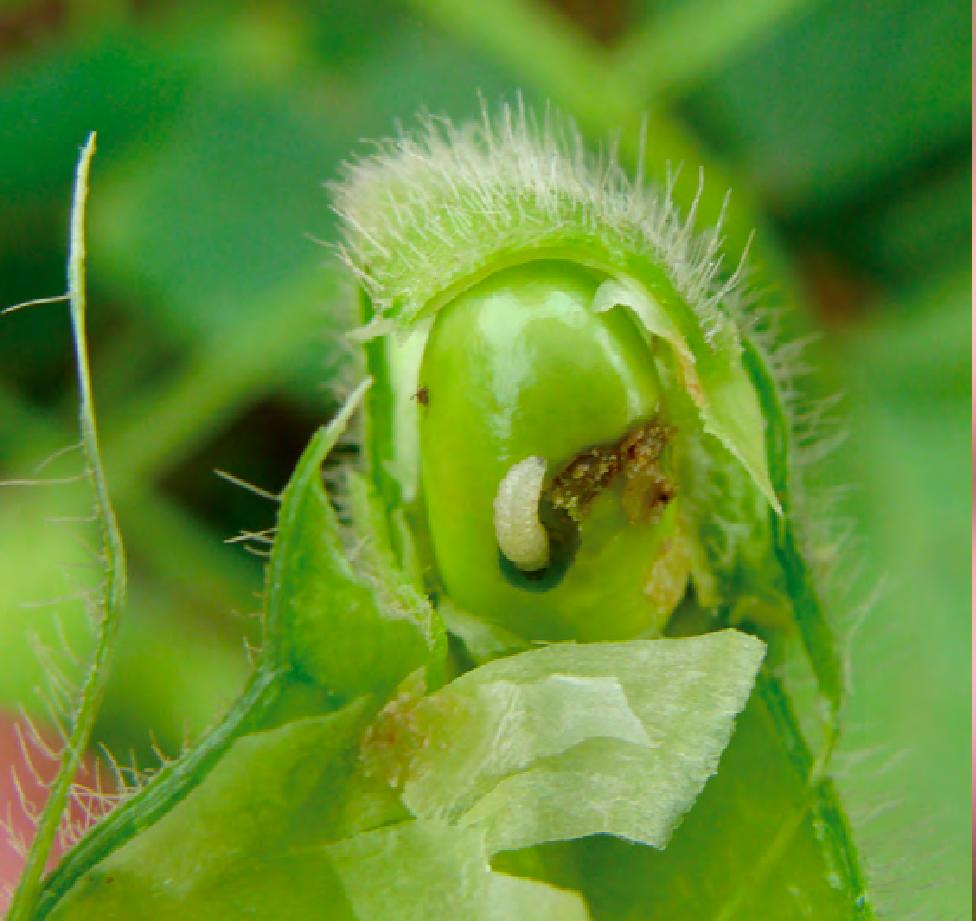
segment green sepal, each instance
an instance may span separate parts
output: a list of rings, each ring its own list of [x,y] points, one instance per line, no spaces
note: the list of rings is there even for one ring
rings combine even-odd
[[[267,572],[266,661],[276,668],[293,671],[344,701],[364,693],[386,694],[406,675],[444,652],[444,641],[433,609],[396,566],[383,529],[363,481],[350,476],[353,505],[352,534],[362,542],[355,566],[345,550],[337,516],[322,483],[321,465],[343,431],[367,386],[362,384],[335,419],[312,438],[282,496],[277,534]]]
[[[454,604],[448,597],[439,602],[438,611],[448,632],[459,641],[472,665],[479,665],[497,658],[523,651],[531,646],[525,639],[473,615]]]
[[[717,438],[746,470],[757,488],[778,513],[780,506],[770,481],[765,450],[763,418],[753,385],[743,367],[739,339],[732,321],[725,317],[719,326],[703,335],[699,327],[683,322],[685,334],[677,322],[688,316],[676,306],[677,294],[661,286],[671,298],[660,300],[634,282],[613,278],[603,283],[597,292],[594,307],[599,313],[620,306],[628,308],[638,320],[648,336],[663,339],[673,351],[677,361],[681,386],[693,399],[705,432]]]
[[[783,510],[782,516],[770,514],[769,519],[775,557],[782,571],[787,593],[792,605],[797,626],[822,694],[829,706],[831,722],[835,723],[843,702],[845,691],[844,667],[832,627],[829,623],[809,565],[799,545],[791,489],[790,449],[789,438],[790,427],[775,384],[765,363],[755,346],[747,340],[744,351],[745,366],[753,381],[766,421],[766,445],[772,481]],[[836,734],[835,724],[830,730]]]
[[[402,481],[392,474],[395,453],[394,440],[397,407],[396,392],[391,380],[387,341],[383,338],[373,338],[363,344],[363,355],[367,372],[373,383],[364,396],[362,439],[363,451],[368,472],[385,508],[391,509],[400,507],[403,499]],[[361,288],[357,291],[359,302],[359,313],[363,323],[367,324],[375,319],[375,310],[369,295]]]

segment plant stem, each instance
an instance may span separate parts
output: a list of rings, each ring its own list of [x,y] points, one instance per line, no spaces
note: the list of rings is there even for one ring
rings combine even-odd
[[[218,726],[182,757],[162,768],[148,785],[114,809],[68,853],[46,881],[30,921],[42,921],[81,875],[166,813],[204,779],[223,753],[244,730],[259,725],[262,718],[280,697],[282,686],[280,673],[260,668],[254,672],[237,701]],[[7,921],[16,921],[12,914]]]
[[[101,530],[101,549],[104,565],[99,606],[98,637],[93,657],[82,688],[72,727],[61,752],[59,768],[37,826],[36,833],[8,915],[9,921],[25,921],[32,915],[40,897],[41,879],[70,794],[73,780],[89,742],[97,711],[108,680],[108,668],[116,643],[126,591],[125,553],[100,455],[91,385],[85,325],[85,246],[84,227],[90,165],[95,149],[95,135],[92,131],[82,151],[77,168],[71,213],[68,267],[68,292],[79,387],[79,421],[87,475],[92,483],[96,514]]]

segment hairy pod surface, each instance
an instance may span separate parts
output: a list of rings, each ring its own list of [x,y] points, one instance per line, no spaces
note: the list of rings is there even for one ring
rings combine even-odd
[[[456,131],[433,126],[423,140],[401,140],[376,157],[353,165],[336,201],[346,234],[340,252],[362,281],[369,364],[391,409],[373,433],[374,475],[407,506],[427,553],[429,585],[465,611],[525,640],[597,640],[659,635],[682,600],[760,620],[782,620],[783,579],[773,559],[771,519],[783,511],[769,472],[766,428],[756,387],[744,364],[741,333],[736,324],[737,274],[721,282],[720,229],[699,238],[663,194],[629,181],[614,161],[595,162],[576,143],[506,111],[501,121]],[[530,457],[541,482],[521,476]]]

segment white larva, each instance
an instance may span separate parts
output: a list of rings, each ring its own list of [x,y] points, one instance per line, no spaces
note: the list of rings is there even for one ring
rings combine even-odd
[[[545,461],[539,456],[529,456],[511,467],[501,481],[493,503],[495,536],[499,547],[506,558],[522,571],[531,572],[542,569],[549,563],[549,541],[547,533],[539,518],[539,504],[546,468]]]

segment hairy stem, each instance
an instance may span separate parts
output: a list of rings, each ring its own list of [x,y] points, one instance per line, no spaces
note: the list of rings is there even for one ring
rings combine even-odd
[[[80,876],[167,812],[205,778],[213,766],[236,738],[249,728],[256,728],[281,695],[280,673],[265,669],[258,669],[232,708],[217,727],[181,758],[167,765],[155,775],[152,782],[111,812],[69,852],[49,877],[37,899],[36,911],[30,921],[42,921]],[[12,914],[7,921],[15,921]]]
[[[94,405],[92,396],[85,324],[85,252],[84,223],[90,165],[95,149],[94,131],[83,147],[77,168],[71,212],[68,269],[68,292],[79,387],[79,421],[87,475],[92,483],[96,515],[101,529],[101,553],[104,566],[99,603],[98,637],[93,657],[83,685],[71,728],[61,753],[59,768],[37,826],[36,833],[8,915],[9,921],[24,921],[32,915],[40,897],[42,875],[69,797],[73,780],[89,742],[96,714],[108,680],[109,665],[116,643],[126,591],[126,571],[124,547],[110,498],[107,481],[100,455]]]

